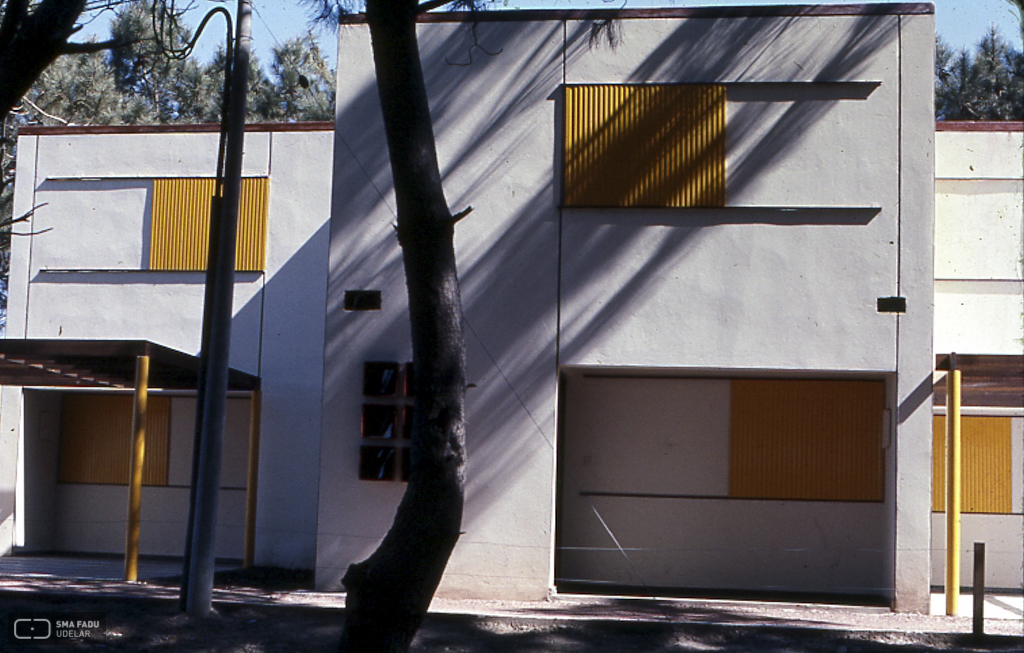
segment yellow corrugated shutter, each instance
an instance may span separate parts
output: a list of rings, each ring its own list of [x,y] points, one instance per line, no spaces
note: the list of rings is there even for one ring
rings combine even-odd
[[[746,498],[838,501],[883,501],[884,471],[882,440],[885,404],[885,384],[881,381],[793,380],[733,380],[731,386],[730,461],[730,496]]]
[[[211,200],[215,190],[215,180],[208,178],[191,178],[187,179],[154,179],[150,257],[150,269],[160,270],[202,271],[206,268]],[[265,269],[269,182],[268,178],[243,178],[242,183],[236,252],[236,271],[260,271]]]
[[[89,393],[64,394],[62,402],[62,421],[59,460],[59,481],[64,483],[127,484],[129,480],[132,446],[133,400],[132,396]],[[143,467],[143,485],[166,485],[168,476],[170,421],[170,398],[150,395],[148,403],[145,459]]]
[[[725,205],[726,91],[722,85],[583,85],[565,87],[564,175],[563,204],[576,207],[720,207]]]
[[[967,513],[1008,514],[1012,512],[1012,467],[1011,418],[992,416],[961,416],[961,511]],[[944,416],[933,416],[933,511],[945,511],[945,483],[946,441]]]
[[[242,180],[240,208],[240,216],[238,226],[236,250],[236,269],[242,271],[263,271],[266,267],[266,247],[268,212],[269,180],[265,178],[247,178]]]

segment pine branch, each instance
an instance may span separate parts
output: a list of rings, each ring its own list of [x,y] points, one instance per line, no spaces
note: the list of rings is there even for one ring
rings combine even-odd
[[[31,106],[31,108],[45,117],[67,125],[70,125],[69,121],[49,113],[44,110],[26,97],[21,100]]]
[[[64,43],[60,49],[60,53],[65,55],[76,54],[90,54],[107,50],[122,48],[140,42],[138,39],[127,41],[116,39],[112,39],[107,41],[101,42],[80,43],[70,42]]]
[[[453,224],[457,223],[468,215],[473,211],[473,206],[467,206],[466,208],[452,216],[452,222]]]
[[[47,206],[49,203],[42,203],[35,206],[27,212],[16,218],[0,221],[0,229],[20,222],[24,222],[33,216],[37,209]]]

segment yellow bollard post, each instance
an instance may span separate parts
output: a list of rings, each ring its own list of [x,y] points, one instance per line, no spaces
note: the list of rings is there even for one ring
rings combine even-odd
[[[254,565],[255,529],[257,498],[259,449],[261,426],[261,390],[254,390],[251,395],[250,430],[248,458],[248,469],[246,489],[246,505],[244,529],[245,533],[243,567],[248,568]]]
[[[945,583],[946,615],[957,616],[960,590],[961,504],[961,429],[960,414],[961,392],[961,372],[956,367],[955,354],[950,354],[950,369],[947,374],[947,394],[946,429],[947,453],[946,478],[946,576]]]
[[[138,356],[136,360],[136,368],[132,436],[132,447],[129,504],[127,526],[125,565],[125,581],[137,581],[142,476],[144,461],[148,398],[149,356]]]

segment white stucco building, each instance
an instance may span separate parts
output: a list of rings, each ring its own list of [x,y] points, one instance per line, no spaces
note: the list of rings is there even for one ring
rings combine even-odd
[[[188,354],[199,353],[205,273],[187,255],[204,251],[205,239],[195,223],[179,232],[159,220],[169,206],[189,220],[206,210],[217,157],[217,126],[23,129],[19,142],[14,214],[35,213],[13,242],[7,329],[7,339],[113,340],[146,339]],[[293,568],[314,565],[324,316],[333,133],[331,124],[256,126],[246,134],[243,174],[252,200],[245,203],[249,223],[262,229],[236,277],[232,331],[231,367],[262,379],[262,438],[259,458],[260,488],[256,522],[256,559]],[[13,545],[44,551],[119,552],[125,547],[127,457],[110,466],[96,464],[116,443],[106,436],[120,420],[131,423],[130,391],[36,389],[6,386],[0,399],[0,494],[3,498],[0,551],[8,553]],[[196,393],[179,389],[153,390],[154,411],[165,415],[147,437],[147,458],[162,471],[143,481],[141,554],[181,555],[185,543]],[[219,518],[217,555],[230,558],[242,557],[247,452],[250,412],[248,394],[241,393],[229,401]],[[120,404],[107,398],[119,393]]]
[[[469,357],[469,480],[464,532],[439,590],[443,595],[539,598],[555,590],[793,592],[874,595],[902,609],[927,609],[931,455],[933,135],[931,67],[934,35],[931,5],[854,6],[655,10],[606,14],[542,12],[422,17],[420,45],[448,201],[453,209],[476,208],[456,229]],[[408,328],[386,153],[366,27],[356,23],[343,27],[330,253],[316,574],[319,587],[336,587],[348,564],[370,553],[389,524],[401,492],[402,441],[358,437],[365,405],[406,402],[399,389],[385,400],[363,393],[363,363],[409,361]],[[353,462],[363,457],[398,456],[390,481],[361,481]],[[370,290],[380,292],[380,311],[344,311],[345,295]],[[615,47],[594,35],[595,19],[615,17]]]
[[[465,529],[439,590],[445,596],[536,599],[554,590],[871,596],[902,610],[927,610],[931,578],[933,371],[942,338],[932,325],[936,293],[934,269],[935,135],[932,109],[933,18],[931,4],[584,11],[424,15],[420,43],[446,192],[453,210],[476,208],[456,229],[469,360],[469,462]],[[266,204],[263,244],[237,279],[232,366],[263,380],[255,562],[315,569],[318,588],[335,589],[348,564],[369,555],[387,528],[405,485],[409,329],[388,162],[365,24],[341,27],[337,124],[299,133],[296,126],[257,127],[246,136],[245,175]],[[181,238],[164,238],[163,208],[184,202],[191,179],[212,176],[217,135],[201,131],[41,129],[22,132],[15,214],[37,207],[29,236],[15,239],[8,338],[144,338],[193,354],[199,349],[203,274],[182,268]],[[0,424],[0,547],[117,552],[124,543],[124,486],[60,479],[66,390],[4,388]],[[192,397],[169,390],[167,477],[143,495],[143,552],[176,553],[183,542]],[[239,395],[225,471],[221,556],[240,556],[239,479],[248,414]],[[592,27],[613,17],[614,47]]]
[[[986,587],[1022,589],[1024,583],[1024,355],[1024,123],[952,122],[936,124],[936,159],[935,350],[940,362],[955,351],[963,371],[962,428],[964,465],[961,552],[962,585],[972,585],[974,542],[986,543]],[[934,489],[932,528],[932,584],[942,585],[945,566],[945,482],[943,478],[945,373],[937,376],[936,393]]]

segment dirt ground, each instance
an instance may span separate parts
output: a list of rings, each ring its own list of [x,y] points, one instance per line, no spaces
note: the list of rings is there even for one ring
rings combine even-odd
[[[1014,635],[991,635],[978,642],[968,634],[911,629],[892,630],[887,621],[881,630],[815,625],[798,625],[769,618],[752,618],[722,609],[719,614],[703,612],[699,621],[677,620],[671,618],[649,619],[633,614],[530,616],[488,616],[447,613],[430,614],[414,642],[413,651],[461,653],[538,653],[542,652],[595,653],[673,652],[772,653],[822,652],[839,653],[914,653],[964,651],[1024,651],[1024,638]],[[215,601],[215,614],[199,619],[181,614],[173,597],[173,578],[151,596],[110,595],[86,585],[65,586],[62,592],[43,582],[16,590],[0,590],[0,617],[5,632],[0,636],[0,651],[32,653],[43,651],[130,651],[134,653],[214,652],[219,653],[314,653],[335,651],[344,615],[342,608],[260,604],[253,600]],[[12,638],[10,619],[20,613],[75,613],[80,612],[102,613],[105,618],[103,631],[81,642],[45,646],[26,644]],[[218,577],[217,587],[240,588],[237,597],[257,596],[251,592],[282,592],[304,584],[305,580],[271,574],[258,578]],[[869,629],[872,615],[864,614]]]

